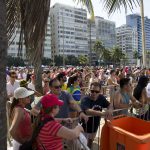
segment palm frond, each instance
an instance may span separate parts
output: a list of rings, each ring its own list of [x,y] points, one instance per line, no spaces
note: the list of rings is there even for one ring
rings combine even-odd
[[[108,12],[108,14],[112,14],[113,13],[118,9],[120,10],[122,6],[124,7],[127,12],[127,8],[129,7],[132,11],[133,9],[133,7],[139,5],[139,0],[100,0],[104,3],[104,7]]]
[[[49,14],[50,4],[50,0],[28,0],[21,0],[20,4],[21,8],[21,32],[20,37],[21,35],[20,42],[21,43],[23,43],[23,38],[21,37],[24,37],[24,41],[26,48],[26,53],[32,62],[37,62],[38,55],[42,57],[43,53],[43,47],[41,46],[43,43],[45,37],[45,33],[47,25],[47,22]]]
[[[85,7],[86,5],[86,7],[88,11],[91,16],[91,20],[95,19],[94,18],[94,12],[93,5],[91,0],[72,0],[75,2],[83,4]]]
[[[11,42],[13,42],[14,38],[15,38],[16,34],[15,35],[17,27],[19,27],[20,17],[20,1],[18,0],[7,0],[5,1],[6,3],[6,14],[7,12],[6,16],[6,20],[7,32],[8,41]],[[12,43],[8,43],[10,44]]]
[[[19,55],[21,55],[22,51],[23,44],[25,44],[27,57],[31,60],[32,63],[37,61],[37,57],[40,56],[42,57],[43,53],[42,49],[42,45],[45,37],[45,33],[49,14],[50,4],[50,0],[6,0],[7,16],[7,31],[8,39],[10,40],[14,34],[16,30],[20,25],[20,30],[19,51]]]

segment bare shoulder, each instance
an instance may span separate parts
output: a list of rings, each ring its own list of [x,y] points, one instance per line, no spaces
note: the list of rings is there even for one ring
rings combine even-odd
[[[121,94],[119,90],[118,89],[115,93],[115,96],[120,97],[121,97]]]
[[[24,114],[24,109],[19,107],[15,107],[14,110],[14,112],[19,114],[20,115]]]

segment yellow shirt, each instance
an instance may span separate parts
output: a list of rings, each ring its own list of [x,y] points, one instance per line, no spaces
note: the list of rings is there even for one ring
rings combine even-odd
[[[67,85],[68,84],[64,83],[61,89],[63,90],[67,90]]]

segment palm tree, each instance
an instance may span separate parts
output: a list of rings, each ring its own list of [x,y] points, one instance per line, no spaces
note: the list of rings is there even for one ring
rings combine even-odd
[[[87,65],[89,62],[89,58],[87,56],[81,55],[78,57],[78,60],[81,66],[82,65]]]
[[[100,41],[96,41],[94,45],[93,50],[96,54],[101,62],[101,60],[102,60],[105,49],[105,48],[102,42]]]
[[[138,59],[139,58],[139,54],[138,51],[134,50],[133,53],[133,57],[134,59]]]
[[[116,64],[120,63],[121,59],[124,59],[125,57],[125,55],[119,47],[114,47],[112,50],[112,59],[115,64]]]
[[[109,49],[105,49],[105,51],[103,53],[103,58],[106,63],[107,63],[111,62],[112,58],[111,55],[111,51]]]
[[[35,66],[36,72],[40,72],[40,67],[42,55],[43,46],[43,42],[44,38],[48,15],[49,12],[50,0],[0,0],[0,55],[0,71],[0,77],[1,75],[0,82],[1,95],[0,99],[1,103],[0,108],[0,150],[6,150],[7,148],[7,141],[6,134],[7,136],[6,114],[6,80],[5,75],[7,50],[7,46],[8,46],[7,42],[12,36],[16,28],[19,24],[21,28],[21,32],[20,41],[23,41],[23,36],[26,47],[28,56],[29,56],[31,62],[33,62]],[[124,6],[127,10],[127,6],[128,6],[133,9],[133,3],[134,5],[137,0],[104,0],[104,5],[108,12],[110,14],[119,8],[120,10],[121,6]],[[86,5],[88,9],[91,14],[93,13],[92,0],[78,0],[78,2],[81,2]],[[38,75],[39,77],[40,79],[40,75]],[[7,17],[7,22],[6,20]],[[7,28],[6,26],[7,23]]]

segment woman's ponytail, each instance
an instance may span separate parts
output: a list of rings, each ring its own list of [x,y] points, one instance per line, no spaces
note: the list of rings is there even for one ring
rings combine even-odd
[[[9,117],[11,118],[11,117],[14,107],[18,105],[19,101],[19,100],[15,98],[14,97],[11,105],[10,108],[10,113]]]

